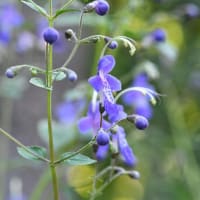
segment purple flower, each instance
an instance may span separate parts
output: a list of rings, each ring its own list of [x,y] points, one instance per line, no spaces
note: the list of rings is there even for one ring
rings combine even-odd
[[[101,146],[106,145],[109,143],[110,138],[109,133],[108,133],[102,129],[100,129],[97,134],[96,140],[98,145],[103,145]]]
[[[85,106],[85,100],[83,99],[76,99],[74,100],[67,100],[64,102],[60,104],[56,107],[55,114],[60,122],[63,123],[75,123],[78,118],[80,114],[83,110]]]
[[[146,117],[148,119],[150,119],[152,116],[153,112],[152,107],[149,101],[148,97],[147,97],[140,93],[142,92],[133,91],[131,91],[124,94],[123,99],[124,103],[128,105],[133,106],[136,114],[139,115]],[[135,86],[144,87],[153,90],[154,90],[153,86],[149,84],[148,79],[148,77],[146,73],[141,73],[137,75],[132,84],[132,86],[137,87]]]
[[[1,6],[0,7],[0,22],[1,20],[0,28],[0,41],[1,43],[6,45],[10,42],[14,28],[16,28],[22,25],[24,21],[24,17],[23,16],[17,9],[14,5],[10,4],[5,4]]]
[[[126,165],[130,167],[134,167],[136,165],[137,161],[135,156],[133,152],[131,147],[129,145],[126,139],[126,135],[124,129],[122,127],[118,127],[117,133],[116,134],[118,145],[119,151],[123,161]]]
[[[117,121],[121,119],[125,118],[126,114],[124,113],[122,108],[118,105],[115,102],[112,92],[121,90],[121,83],[118,79],[108,73],[111,72],[115,65],[115,60],[113,56],[111,55],[106,55],[99,60],[98,67],[98,74],[92,77],[88,80],[92,87],[99,93],[102,105],[104,106],[106,112],[109,116],[109,119],[113,122]]]
[[[105,145],[98,145],[98,148],[96,154],[96,159],[99,161],[101,161],[105,159],[108,153],[109,149],[109,144]]]
[[[94,105],[91,103],[89,106],[88,113],[87,111],[87,116],[81,118],[78,123],[78,127],[80,132],[82,133],[86,133],[90,131],[93,131],[95,134],[100,127],[100,123],[101,117],[99,109],[99,104],[98,102]],[[104,120],[103,119],[102,124],[103,128],[107,128],[111,125],[109,123]]]
[[[93,107],[91,103],[89,106],[89,108],[87,114],[87,116],[80,119],[78,123],[78,127],[81,133],[86,133],[91,130],[93,130],[95,133],[100,127],[100,119],[99,104],[97,104],[94,106]]]

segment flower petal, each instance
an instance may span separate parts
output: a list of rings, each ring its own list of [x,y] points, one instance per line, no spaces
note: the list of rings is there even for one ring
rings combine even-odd
[[[111,55],[105,55],[107,56],[103,56],[99,61],[98,66],[98,71],[100,71],[100,70],[107,74],[108,73],[114,68],[115,64],[115,58]]]
[[[109,74],[108,75],[107,73],[106,78],[109,84],[112,91],[117,91],[121,90],[121,84],[120,80],[113,76]]]
[[[99,161],[101,161],[105,159],[108,153],[109,147],[109,145],[105,145],[103,146],[99,145],[96,153],[96,159]]]
[[[98,92],[103,89],[103,85],[101,80],[99,76],[97,75],[95,76],[93,76],[88,79],[88,81],[94,89]]]
[[[86,133],[92,129],[92,121],[90,117],[84,117],[80,119],[78,123],[78,127],[80,132],[82,133]]]

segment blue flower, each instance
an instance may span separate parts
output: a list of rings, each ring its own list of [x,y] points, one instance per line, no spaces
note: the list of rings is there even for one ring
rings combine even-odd
[[[125,103],[126,104],[134,107],[135,112],[137,115],[141,115],[149,119],[152,117],[153,111],[152,107],[149,101],[149,98],[145,96],[140,92],[135,91],[130,91],[125,94],[124,93],[123,100]],[[154,91],[154,90],[153,86],[149,84],[148,79],[148,77],[146,73],[141,73],[137,75],[132,84],[133,87],[137,87],[137,86],[146,88],[150,89]]]
[[[118,144],[118,148],[123,161],[126,165],[130,167],[134,167],[136,165],[137,161],[135,156],[133,152],[131,147],[129,145],[126,139],[126,135],[124,129],[122,127],[118,127],[118,129],[116,135]]]
[[[55,114],[58,119],[61,123],[75,123],[78,118],[80,114],[83,110],[85,106],[85,100],[83,99],[76,99],[74,100],[67,100],[64,102],[60,104],[56,107]]]
[[[106,113],[108,114],[109,118],[110,121],[113,122],[117,121],[126,117],[126,115],[123,111],[122,107],[116,104],[113,95],[112,91],[113,92],[121,90],[121,82],[115,77],[109,74],[109,72],[111,72],[115,65],[115,60],[113,56],[111,55],[107,55],[102,57],[99,61],[98,66],[98,74],[92,77],[88,80],[92,87],[98,92],[100,96],[100,100],[105,109]]]
[[[24,17],[23,16],[17,9],[14,5],[10,4],[5,4],[1,6],[0,7],[0,22],[1,20],[0,28],[0,41],[1,43],[6,45],[10,42],[14,28],[16,28],[22,25],[24,21]]]
[[[98,145],[98,147],[96,153],[96,158],[98,161],[102,161],[103,160],[107,157],[109,149],[109,144],[105,145]]]

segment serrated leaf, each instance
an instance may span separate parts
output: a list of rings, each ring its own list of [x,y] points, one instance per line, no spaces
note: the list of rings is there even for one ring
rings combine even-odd
[[[26,0],[28,1],[24,0],[22,0],[20,1],[29,7],[37,12],[38,12],[44,16],[46,16],[47,18],[48,14],[47,11],[43,8],[37,4],[33,1],[31,0]]]
[[[41,159],[36,156],[37,155],[40,157],[45,157],[47,156],[47,152],[45,148],[44,147],[34,146],[27,146],[26,148],[28,149],[35,154],[37,154],[35,155],[34,155],[29,152],[25,149],[21,147],[17,147],[17,151],[19,155],[26,159],[31,160],[39,160]]]
[[[90,158],[89,157],[82,154],[78,154],[72,157],[69,157],[73,155],[73,152],[67,152],[61,155],[61,159],[63,160],[63,163],[66,163],[70,165],[87,165],[96,163],[96,160],[94,160]]]
[[[57,10],[53,18],[54,18],[54,19],[63,14],[69,12],[75,12],[80,10],[74,9],[64,9],[66,8],[58,10]]]
[[[44,82],[41,78],[37,77],[34,77],[30,79],[29,82],[33,85],[37,87],[43,88],[44,89],[51,90],[51,88],[46,87],[45,83]]]
[[[58,81],[60,81],[66,78],[66,74],[62,71],[56,71],[58,72],[54,72],[53,75],[53,80]]]

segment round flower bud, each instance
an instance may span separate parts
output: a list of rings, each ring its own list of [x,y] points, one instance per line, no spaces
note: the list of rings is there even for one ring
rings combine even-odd
[[[31,69],[31,75],[33,76],[37,76],[38,75],[38,71],[35,69]]]
[[[107,14],[108,10],[109,12],[110,7],[107,1],[103,0],[97,0],[97,5],[96,3],[95,11],[98,15],[102,16],[106,14]]]
[[[71,29],[67,29],[65,32],[65,38],[68,40],[72,38],[74,34],[73,30]]]
[[[139,115],[135,117],[134,122],[135,125],[137,129],[142,130],[146,129],[149,125],[149,123],[147,119],[145,117],[141,116],[139,116]]]
[[[102,130],[100,130],[97,135],[96,140],[98,145],[107,145],[109,142],[109,134]]]
[[[115,49],[119,46],[118,45],[117,41],[113,41],[107,46],[111,49]]]
[[[162,42],[166,40],[166,33],[163,29],[157,28],[159,29],[155,29],[151,34],[152,37],[154,41],[158,42]]]
[[[117,41],[114,40],[112,41],[108,44],[108,47],[111,49],[115,49],[119,46],[118,45]],[[107,44],[111,39],[107,37],[104,38],[104,39]]]
[[[50,27],[49,27],[45,29],[43,33],[43,37],[46,42],[50,44],[53,44],[58,39],[59,35],[58,31],[54,28]]]
[[[68,80],[72,82],[75,82],[78,78],[77,74],[72,70],[68,70]]]
[[[5,73],[5,75],[9,78],[13,78],[17,75],[16,74],[11,68],[8,68]]]

